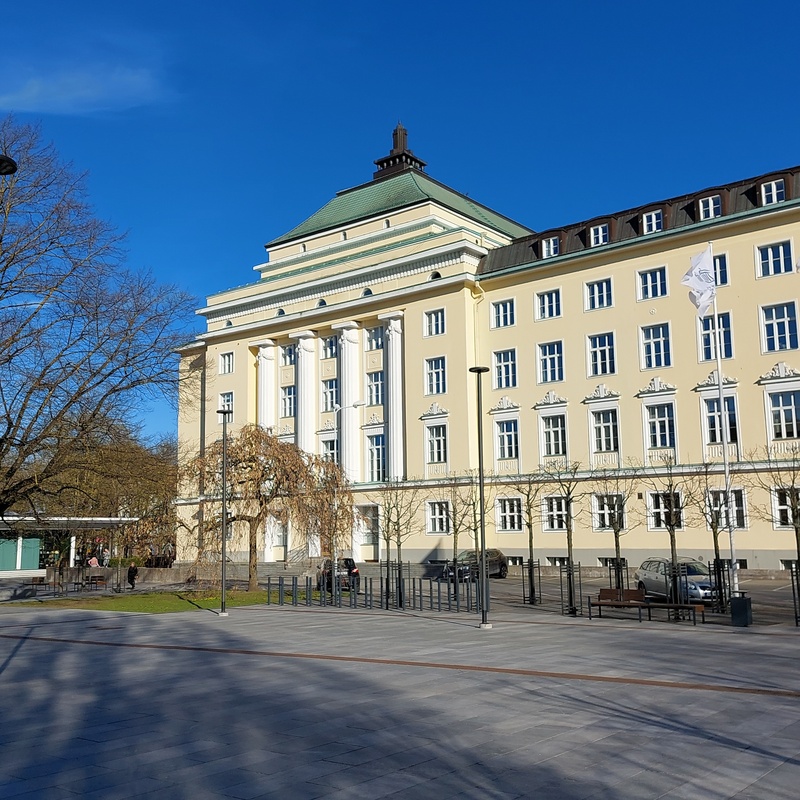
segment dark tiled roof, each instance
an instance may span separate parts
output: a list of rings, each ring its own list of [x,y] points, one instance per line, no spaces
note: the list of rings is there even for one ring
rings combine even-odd
[[[783,170],[641,206],[559,228],[523,237],[508,245],[491,251],[482,259],[479,274],[488,274],[509,268],[528,264],[532,266],[551,262],[553,258],[542,258],[541,241],[555,237],[559,239],[559,257],[573,255],[590,250],[595,250],[636,239],[644,239],[657,234],[645,234],[642,229],[642,217],[646,212],[661,210],[663,217],[663,232],[681,229],[702,222],[712,223],[730,216],[748,212],[762,207],[761,185],[779,179],[784,179],[786,201],[800,199],[800,166]],[[721,203],[721,216],[711,220],[700,220],[700,200],[719,195]],[[590,240],[591,227],[607,223],[609,231],[608,244],[592,248]],[[779,203],[767,207],[775,208]]]

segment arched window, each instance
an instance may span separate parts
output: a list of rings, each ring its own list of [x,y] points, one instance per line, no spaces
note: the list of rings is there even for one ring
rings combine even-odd
[[[279,308],[276,313],[276,317],[281,317],[285,315],[285,313],[284,309],[280,308]]]
[[[437,271],[435,271],[431,273],[429,277],[429,281],[432,281],[441,279],[441,274]]]
[[[373,294],[372,290],[369,288],[365,288],[362,293],[362,297],[372,296]]]
[[[317,307],[325,307],[327,304],[325,300],[324,299],[320,299],[317,304]]]

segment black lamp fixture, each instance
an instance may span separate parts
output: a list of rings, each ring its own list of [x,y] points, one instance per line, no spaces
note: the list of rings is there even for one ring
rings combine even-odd
[[[13,175],[17,170],[17,163],[11,158],[0,152],[0,176]]]

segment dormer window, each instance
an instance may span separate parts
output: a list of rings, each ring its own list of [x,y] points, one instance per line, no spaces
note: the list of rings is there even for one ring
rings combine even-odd
[[[786,199],[785,194],[785,183],[783,179],[779,179],[762,184],[761,188],[762,196],[762,204],[767,205],[782,202]]]
[[[642,218],[643,226],[643,234],[649,234],[658,232],[663,230],[663,211],[659,209],[643,214]]]
[[[705,220],[712,219],[721,216],[721,199],[720,195],[715,195],[710,197],[702,198],[699,203],[700,213],[700,219]]]
[[[590,245],[594,247],[607,244],[609,240],[609,226],[606,222],[598,225],[592,226],[590,230]]]
[[[547,258],[559,255],[559,241],[558,237],[551,237],[542,240],[542,258]]]

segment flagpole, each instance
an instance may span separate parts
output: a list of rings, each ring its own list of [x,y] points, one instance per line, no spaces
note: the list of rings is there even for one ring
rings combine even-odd
[[[718,392],[720,429],[722,435],[724,476],[725,486],[724,495],[731,559],[731,576],[732,592],[739,593],[738,564],[736,555],[735,538],[735,529],[731,505],[731,476],[728,450],[729,446],[729,431],[724,400],[722,362],[722,333],[720,328],[716,292],[713,297],[713,305]],[[713,266],[713,245],[709,241],[709,249]]]

